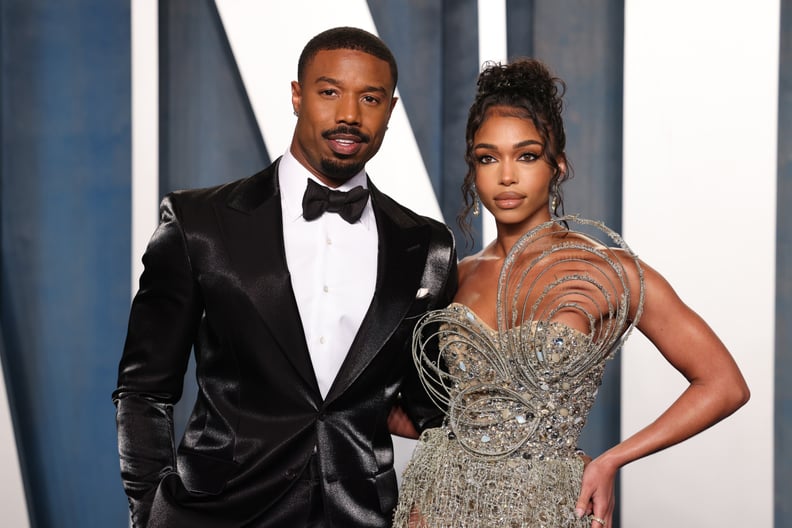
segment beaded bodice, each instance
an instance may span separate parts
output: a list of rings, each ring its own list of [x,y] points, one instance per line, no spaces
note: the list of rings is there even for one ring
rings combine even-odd
[[[448,422],[463,447],[477,454],[497,457],[515,454],[525,457],[553,458],[569,456],[577,446],[577,439],[596,395],[604,369],[602,362],[574,381],[557,372],[565,365],[580,359],[587,352],[589,337],[560,323],[541,324],[530,323],[539,344],[533,352],[539,360],[546,356],[547,367],[536,377],[524,377],[525,370],[512,354],[496,358],[494,352],[499,349],[509,351],[508,339],[501,339],[497,331],[488,327],[468,307],[455,303],[442,312],[445,321],[441,326],[439,338],[442,344],[443,360],[450,376],[455,380],[448,390],[449,405]]]
[[[602,379],[605,362],[622,343],[640,315],[643,304],[643,281],[640,263],[618,235],[600,223],[569,217],[543,224],[522,237],[506,257],[498,279],[497,328],[491,328],[468,307],[457,303],[425,315],[414,331],[413,354],[425,387],[437,404],[446,409],[449,435],[472,455],[489,458],[557,459],[572,455]],[[581,227],[587,234],[568,228],[570,223]]]

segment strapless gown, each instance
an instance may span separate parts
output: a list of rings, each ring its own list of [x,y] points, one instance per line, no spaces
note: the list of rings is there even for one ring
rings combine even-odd
[[[540,226],[523,236],[507,256],[498,280],[497,328],[492,328],[470,309],[460,303],[426,314],[416,327],[413,342],[413,356],[427,391],[446,414],[444,426],[424,431],[403,476],[399,502],[394,519],[395,528],[418,526],[436,528],[590,528],[590,518],[577,519],[574,510],[581,484],[583,462],[576,452],[579,436],[597,394],[608,358],[619,348],[639,318],[643,302],[643,279],[639,261],[619,236],[600,223],[569,216]]]

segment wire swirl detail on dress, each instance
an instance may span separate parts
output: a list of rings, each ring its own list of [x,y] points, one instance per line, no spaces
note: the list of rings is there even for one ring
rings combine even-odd
[[[542,402],[555,401],[591,382],[582,380],[621,346],[639,319],[644,303],[643,271],[637,257],[618,234],[599,222],[567,215],[538,226],[521,237],[507,255],[499,275],[496,309],[497,328],[491,328],[477,315],[462,304],[427,313],[417,324],[413,337],[413,357],[425,388],[437,405],[447,410],[448,426],[464,449],[475,455],[499,458],[509,456],[536,436],[538,427],[557,427],[542,420]],[[560,436],[570,440],[576,431],[560,431]]]

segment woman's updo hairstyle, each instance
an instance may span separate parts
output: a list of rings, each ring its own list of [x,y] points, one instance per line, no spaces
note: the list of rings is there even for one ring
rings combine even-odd
[[[464,205],[457,221],[466,235],[471,236],[471,227],[468,215],[477,199],[475,191],[475,177],[476,161],[473,151],[475,134],[488,116],[488,111],[497,106],[497,115],[531,119],[544,144],[542,156],[555,172],[550,184],[550,192],[555,201],[554,215],[563,214],[563,200],[561,184],[571,176],[571,170],[565,154],[566,139],[562,117],[563,105],[562,98],[566,89],[565,83],[559,78],[554,76],[542,62],[529,58],[519,58],[507,64],[486,61],[477,81],[477,93],[469,112],[466,130],[466,145],[465,158],[468,168],[462,187]],[[560,161],[566,161],[566,170],[561,170]]]

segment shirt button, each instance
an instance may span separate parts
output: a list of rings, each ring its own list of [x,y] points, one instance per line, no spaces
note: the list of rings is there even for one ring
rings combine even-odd
[[[320,344],[325,344],[325,342],[326,340],[324,336],[321,336],[319,339]]]
[[[326,244],[328,245],[332,245],[332,241],[331,238],[327,237],[326,240]]]
[[[326,284],[323,288],[323,290],[326,294],[327,293],[329,292],[329,288]]]

